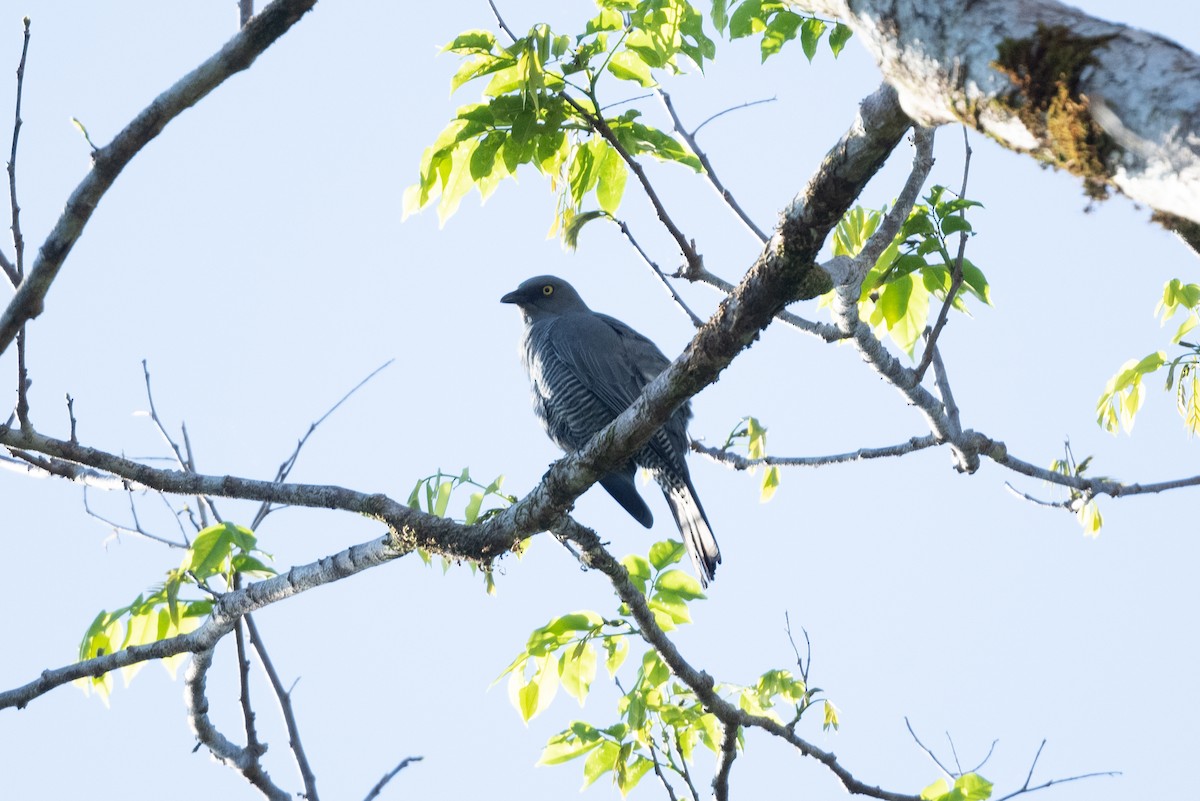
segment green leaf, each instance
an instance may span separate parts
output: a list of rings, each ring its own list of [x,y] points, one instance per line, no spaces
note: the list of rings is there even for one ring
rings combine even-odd
[[[628,638],[623,635],[615,635],[605,638],[604,645],[607,654],[605,662],[605,667],[610,676],[614,676],[627,657],[629,652]]]
[[[679,563],[687,551],[682,543],[676,540],[665,540],[654,543],[649,552],[649,562],[655,569],[660,571],[672,564]],[[649,578],[648,571],[645,578]]]
[[[589,643],[581,643],[580,647],[564,652],[560,658],[559,677],[564,690],[582,705],[588,694],[591,684],[595,677],[597,668],[597,656],[594,646]]]
[[[621,155],[605,142],[605,152],[599,167],[596,195],[600,207],[611,215],[616,213],[625,189],[627,178],[627,167]]]
[[[471,494],[464,512],[464,522],[468,525],[473,524],[478,518],[484,497],[484,492],[476,492]]]
[[[764,63],[771,55],[777,54],[785,43],[795,38],[797,31],[802,27],[807,32],[811,20],[806,20],[796,13],[786,10],[782,10],[772,16],[764,31],[762,40],[760,44],[761,59]]]
[[[724,33],[729,23],[729,19],[727,11],[727,0],[712,0],[711,17],[714,26],[718,32]]]
[[[765,28],[765,24],[762,18],[762,0],[745,0],[735,10],[729,19],[729,37],[734,40],[748,36],[755,32]]]
[[[653,87],[656,83],[651,72],[651,66],[636,52],[627,49],[617,53],[608,61],[607,70],[620,80],[637,81],[642,87]]]
[[[835,731],[839,729],[840,724],[839,719],[839,710],[827,699],[824,703],[824,711],[823,730],[828,730],[831,728]]]
[[[767,503],[772,499],[780,483],[780,472],[778,466],[774,465],[770,465],[764,473],[760,491],[760,503]]]
[[[661,573],[655,582],[656,590],[670,592],[682,599],[687,600],[702,599],[706,597],[703,592],[699,581],[685,571],[678,569],[673,569]]]
[[[986,801],[991,797],[993,784],[975,773],[968,773],[956,778],[955,787],[962,795],[963,801]]]
[[[564,222],[561,234],[563,245],[571,251],[577,249],[579,235],[586,224],[601,218],[607,219],[611,217],[607,212],[600,210],[592,210],[576,214],[572,213],[564,214]]]
[[[814,17],[803,20],[803,24],[801,27],[801,45],[807,59],[811,62],[817,51],[819,41],[825,30],[826,26],[824,22]]]
[[[192,572],[198,579],[203,580],[222,572],[222,567],[230,555],[233,546],[235,530],[231,524],[221,523],[202,530],[195,538],[181,565],[181,570]]]
[[[950,792],[950,788],[946,779],[942,778],[922,790],[920,797],[924,801],[937,801]]]
[[[443,480],[438,483],[436,493],[436,501],[431,513],[438,517],[444,517],[446,512],[453,488],[453,484],[451,481]]]
[[[537,765],[550,765],[561,764],[579,757],[600,745],[603,741],[596,729],[589,724],[577,721],[572,724],[570,728],[550,738]]]
[[[613,770],[620,751],[620,746],[610,740],[604,740],[597,749],[592,750],[585,762],[584,771],[584,781],[583,788],[588,787],[604,774]]]
[[[852,30],[841,22],[837,22],[829,37],[829,46],[835,58],[839,55],[846,43],[852,37]]]

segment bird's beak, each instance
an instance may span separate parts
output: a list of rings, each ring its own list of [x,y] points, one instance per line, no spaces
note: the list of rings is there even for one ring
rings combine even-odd
[[[513,291],[504,295],[500,300],[501,303],[515,304],[519,304],[521,300],[521,296],[519,291]]]

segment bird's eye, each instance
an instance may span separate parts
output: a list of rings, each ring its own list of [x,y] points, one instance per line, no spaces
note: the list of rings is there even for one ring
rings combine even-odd
[[[554,291],[554,286],[547,284],[542,287],[542,292],[544,296],[548,296],[552,295]]]

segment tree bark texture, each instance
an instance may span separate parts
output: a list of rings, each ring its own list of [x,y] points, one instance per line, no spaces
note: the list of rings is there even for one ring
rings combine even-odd
[[[819,15],[832,15],[846,22],[878,62],[886,81],[896,88],[904,111],[921,126],[962,122],[1011,148],[1082,177],[1089,196],[1103,197],[1111,187],[1153,208],[1168,227],[1195,231],[1200,220],[1200,57],[1164,37],[1094,18],[1052,0],[807,0],[799,5]]]

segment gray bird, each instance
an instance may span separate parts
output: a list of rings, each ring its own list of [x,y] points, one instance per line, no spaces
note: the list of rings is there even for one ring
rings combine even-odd
[[[591,310],[569,283],[549,275],[530,278],[500,300],[519,306],[526,324],[520,346],[522,360],[530,378],[535,412],[552,441],[565,451],[575,451],[627,409],[647,385],[671,363],[651,341],[615,318]],[[601,478],[599,483],[640,523],[649,529],[654,519],[633,481],[638,467],[646,468],[660,485],[702,584],[706,587],[722,557],[707,518],[694,489],[685,460],[687,449],[686,423],[691,416],[690,404],[684,404],[625,465]]]

